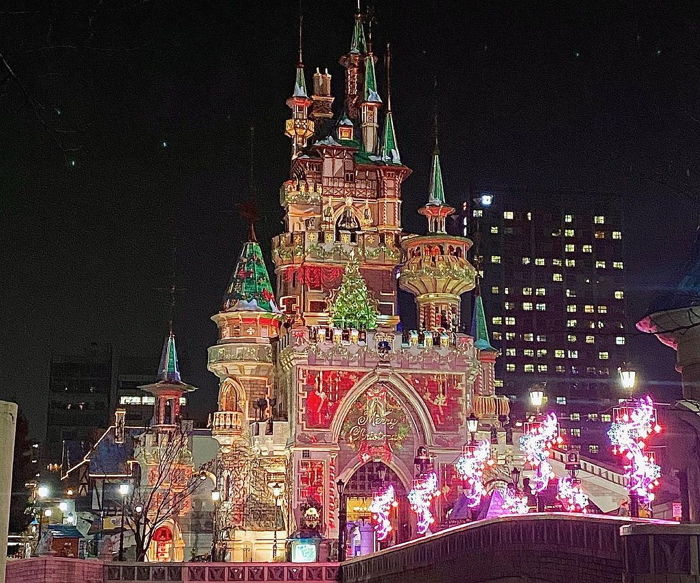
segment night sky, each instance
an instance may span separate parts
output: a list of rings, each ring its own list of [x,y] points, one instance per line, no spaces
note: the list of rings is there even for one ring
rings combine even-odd
[[[216,342],[216,330],[209,318],[216,310],[246,232],[234,206],[249,197],[250,126],[254,125],[254,188],[262,218],[256,230],[265,249],[281,227],[278,188],[287,175],[290,146],[282,131],[295,73],[297,2],[86,0],[4,1],[0,13],[0,50],[16,76],[0,84],[0,181],[2,261],[0,292],[0,398],[16,399],[30,418],[34,436],[43,436],[50,354],[113,341],[126,354],[159,354],[168,318],[174,239],[178,296],[175,324],[185,380],[201,388],[192,399],[194,413],[202,416],[215,406],[216,378],[206,371],[206,347]],[[438,78],[441,152],[448,199],[457,203],[474,185],[527,186],[530,191],[563,187],[619,192],[625,199],[629,321],[641,318],[654,295],[675,281],[692,243],[700,209],[700,15],[681,2],[625,2],[435,1],[377,0],[374,38],[377,49],[392,41],[394,114],[403,161],[415,171],[404,186],[404,224],[411,230],[424,226],[414,211],[427,192],[434,76]],[[336,103],[342,102],[342,69],[336,61],[349,47],[354,2],[350,0],[303,1],[307,79],[316,66],[327,67],[334,76]],[[636,362],[645,366],[647,382],[677,381],[672,351],[649,337],[635,337],[629,342]]]

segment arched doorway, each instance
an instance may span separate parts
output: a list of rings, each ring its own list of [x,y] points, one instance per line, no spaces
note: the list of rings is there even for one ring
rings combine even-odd
[[[358,535],[357,529],[352,536],[354,526],[368,525],[373,523],[371,513],[369,509],[373,497],[378,490],[391,484],[394,488],[398,505],[391,509],[389,517],[393,528],[385,540],[377,544],[378,548],[385,548],[411,539],[410,507],[405,486],[400,478],[394,470],[382,462],[376,461],[370,461],[360,466],[347,482],[344,493],[347,507],[348,541],[352,551],[347,556],[354,555],[353,542],[353,535],[356,539]],[[363,549],[369,545],[365,542]]]
[[[169,520],[157,527],[153,533],[147,553],[149,562],[180,562],[184,560],[184,542],[179,530],[173,521]]]

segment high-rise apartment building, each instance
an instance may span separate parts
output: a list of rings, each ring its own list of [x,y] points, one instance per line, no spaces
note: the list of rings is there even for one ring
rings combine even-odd
[[[475,256],[483,274],[482,291],[494,343],[502,351],[496,365],[497,389],[512,398],[514,411],[524,413],[528,408],[528,388],[535,383],[546,382],[547,408],[558,413],[568,443],[580,446],[582,454],[605,456],[608,448],[605,432],[610,422],[610,409],[623,396],[617,381],[617,369],[626,357],[623,239],[622,218],[617,197],[585,192],[539,193],[534,203],[532,194],[486,191],[462,207],[458,226],[475,240]]]

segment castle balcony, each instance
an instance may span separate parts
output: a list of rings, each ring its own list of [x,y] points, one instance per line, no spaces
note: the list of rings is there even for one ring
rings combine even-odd
[[[356,366],[373,368],[382,362],[395,369],[432,370],[469,370],[471,375],[476,376],[478,365],[472,337],[464,334],[410,331],[399,333],[380,329],[366,331],[321,327],[297,327],[291,329],[281,339],[281,360],[283,367],[289,367],[296,356],[308,359],[309,364],[329,366]]]
[[[275,265],[279,267],[288,265],[299,264],[303,261],[340,262],[346,262],[354,255],[359,261],[372,264],[387,265],[395,265],[400,261],[401,253],[399,246],[398,235],[390,233],[379,233],[375,231],[362,231],[354,233],[339,233],[337,238],[335,231],[299,231],[291,233],[283,233],[273,238],[272,249],[272,257]]]
[[[223,435],[241,436],[243,432],[244,417],[242,412],[238,411],[217,411],[211,416],[209,425],[212,431],[212,436]]]

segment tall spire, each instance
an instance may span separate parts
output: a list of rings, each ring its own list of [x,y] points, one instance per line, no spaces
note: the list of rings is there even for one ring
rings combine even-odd
[[[434,145],[432,159],[430,179],[428,205],[445,205],[445,197],[442,173],[439,154],[438,129],[438,105],[437,78],[434,78],[434,101],[433,124],[433,131]]]
[[[367,49],[365,38],[363,22],[362,23],[361,1],[357,0],[357,5],[355,15],[355,19],[351,42],[350,54],[362,54],[366,53]]]
[[[474,295],[474,302],[471,326],[471,335],[474,339],[474,346],[482,352],[498,352],[498,350],[491,345],[483,301],[481,294],[480,279],[477,273],[476,284]]]
[[[308,97],[307,92],[304,69],[303,58],[303,15],[301,9],[301,0],[300,0],[299,5],[298,45],[298,58],[296,68],[296,74],[293,95],[295,97]]]
[[[390,73],[391,61],[390,44],[387,42],[386,49],[385,61],[387,92],[387,108],[384,125],[384,129],[380,149],[380,154],[383,161],[401,165],[400,155],[395,131],[391,106],[391,78]]]
[[[159,366],[157,380],[159,382],[179,383],[182,382],[179,367],[174,335],[172,331],[172,322],[170,332],[164,343]]]

